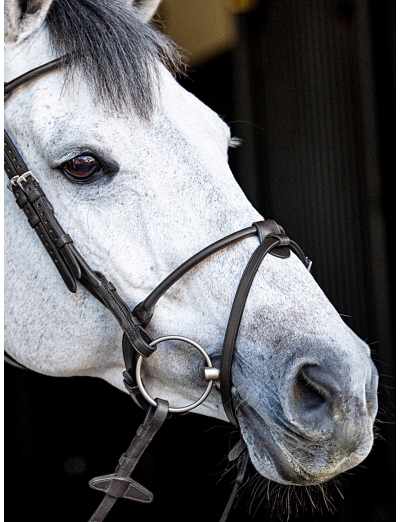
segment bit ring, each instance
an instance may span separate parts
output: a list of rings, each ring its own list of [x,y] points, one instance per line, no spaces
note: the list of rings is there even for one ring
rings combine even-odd
[[[212,363],[208,355],[200,345],[190,339],[180,336],[165,336],[152,341],[149,345],[153,347],[160,343],[165,341],[176,340],[185,342],[196,348],[203,356],[206,362],[205,373],[205,379],[209,381],[206,390],[198,400],[186,406],[176,408],[172,407],[168,408],[170,413],[185,413],[199,406],[209,395],[213,386],[213,381],[219,379],[219,371],[213,367]],[[147,392],[144,387],[141,377],[141,369],[143,357],[139,355],[135,370],[137,385],[142,395],[147,402],[154,406],[158,406],[156,402]],[[207,373],[207,368],[212,368],[212,373]],[[207,375],[212,376],[212,378],[208,377]]]

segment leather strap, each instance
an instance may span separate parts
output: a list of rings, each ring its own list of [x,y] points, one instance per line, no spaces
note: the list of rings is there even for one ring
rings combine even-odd
[[[284,229],[273,220],[270,219],[253,223],[251,227],[240,230],[221,239],[204,248],[186,261],[164,279],[148,296],[145,300],[137,305],[133,311],[134,315],[138,318],[139,322],[145,327],[150,321],[153,315],[155,306],[159,300],[166,292],[170,288],[188,272],[200,263],[212,255],[230,246],[239,241],[258,235],[262,242],[268,235],[275,234],[283,237],[285,233]],[[272,249],[270,253],[275,256],[282,258],[288,258],[290,255],[290,249],[285,247],[280,243],[280,249]],[[292,249],[308,267],[306,259],[300,248],[296,244],[297,250]]]
[[[153,315],[155,306],[159,300],[167,291],[170,288],[188,272],[200,263],[212,255],[241,240],[257,235],[257,230],[255,226],[252,226],[233,233],[209,245],[191,257],[170,274],[153,290],[145,300],[136,306],[133,312],[143,326],[147,326]]]
[[[10,180],[14,177],[19,176],[29,171],[28,167],[27,167],[19,153],[15,147],[7,132],[4,130],[4,168],[7,176]]]
[[[126,369],[123,373],[123,381],[125,388],[126,388],[135,404],[145,411],[148,407],[148,403],[145,399],[141,393],[137,383],[135,370],[137,362],[139,356],[137,352],[131,349],[129,341],[124,333],[122,343],[122,347],[124,362]]]
[[[265,234],[271,227],[272,220],[268,220],[266,228],[259,222],[255,224],[259,233],[261,243],[255,251],[249,261],[243,274],[236,293],[229,318],[222,350],[220,373],[220,383],[221,397],[225,412],[230,422],[236,426],[238,425],[234,409],[232,390],[232,366],[235,347],[240,326],[245,306],[249,292],[255,277],[263,260],[268,253],[279,253],[279,248],[292,249],[305,265],[307,268],[308,264],[307,259],[297,244],[293,242],[286,236],[281,233],[269,233]],[[280,228],[279,232],[285,232]],[[286,257],[285,251],[282,255]],[[273,223],[278,227],[277,223]]]
[[[230,511],[232,508],[238,492],[239,488],[243,484],[248,464],[249,460],[249,455],[247,451],[241,457],[239,462],[237,474],[232,491],[220,520],[220,522],[226,522],[228,518]]]
[[[16,361],[15,359],[5,352],[4,353],[4,358],[5,362],[14,367],[19,369],[26,370],[27,370],[27,368],[21,364]]]
[[[51,72],[65,65],[69,62],[70,58],[69,56],[65,55],[33,69],[4,84],[4,95],[5,99],[11,96],[15,89],[49,72]]]
[[[151,407],[148,411],[145,419],[143,423],[138,429],[135,436],[128,449],[122,456],[116,469],[115,473],[94,478],[88,483],[91,488],[107,493],[106,495],[93,515],[88,522],[102,522],[105,518],[119,497],[143,503],[149,503],[153,501],[153,494],[148,490],[129,477],[135,468],[138,462],[157,432],[161,427],[167,417],[169,406],[168,402],[161,399],[156,399],[157,404],[156,408]]]
[[[241,321],[244,309],[249,292],[255,276],[265,256],[275,247],[279,244],[278,239],[267,237],[254,252],[243,274],[236,293],[232,307],[226,331],[222,351],[220,374],[220,383],[221,397],[225,412],[229,420],[232,424],[237,425],[236,417],[234,411],[231,389],[232,383],[232,366],[234,351]]]
[[[60,244],[59,238],[67,236],[54,216],[53,209],[34,177],[28,173],[25,173],[23,187],[15,183],[10,186],[16,201],[18,205],[25,214],[30,225],[37,234],[42,243],[69,290],[74,293],[76,292],[76,282],[75,277],[79,279],[81,275],[80,268],[74,257],[71,247],[72,240],[68,235],[69,240],[68,243]]]
[[[100,273],[92,270],[77,250],[72,239],[64,230],[55,216],[53,208],[36,178],[29,170],[13,144],[7,133],[5,131],[5,171],[10,180],[9,187],[13,194],[18,205],[25,214],[30,225],[37,234],[70,292],[76,292],[77,287],[76,280],[80,281],[104,306],[110,310],[120,325],[132,348],[145,357],[150,355],[157,349],[148,346],[152,339],[140,326],[128,307],[118,294],[114,285],[110,282]]]
[[[257,233],[259,238],[262,243],[267,236],[274,234],[282,236],[285,235],[285,230],[272,219],[267,219],[267,220],[256,222],[252,224],[257,228]],[[285,259],[290,256],[290,249],[286,247],[281,246],[280,248],[272,249],[270,252],[270,254],[280,258]]]

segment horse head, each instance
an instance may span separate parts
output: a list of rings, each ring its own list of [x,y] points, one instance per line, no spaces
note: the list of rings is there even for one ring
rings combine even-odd
[[[215,240],[262,219],[235,182],[226,160],[231,134],[223,120],[180,86],[172,75],[178,58],[174,46],[148,23],[159,2],[155,0],[135,2],[103,0],[39,0],[32,2],[6,0],[6,81],[66,53],[72,58],[68,64],[19,88],[6,103],[5,126],[29,168],[39,177],[59,219],[85,258],[113,282],[132,310],[164,278],[189,257]],[[299,259],[292,254],[287,260],[267,255],[255,278],[246,305],[235,350],[232,371],[236,415],[253,464],[262,475],[285,484],[313,484],[325,481],[363,461],[373,444],[372,428],[377,409],[377,375],[368,346],[349,329]],[[122,389],[121,330],[111,314],[82,287],[70,295],[49,258],[6,190],[5,211],[6,351],[33,371],[56,376],[82,375],[99,377]],[[220,353],[231,306],[240,277],[258,241],[251,237],[207,259],[171,288],[158,304],[148,331],[152,336],[181,335],[197,341],[216,361]],[[143,364],[143,376],[149,393],[178,405],[195,400],[205,387],[199,375],[200,358],[189,346],[168,342]],[[217,386],[196,412],[226,420]]]

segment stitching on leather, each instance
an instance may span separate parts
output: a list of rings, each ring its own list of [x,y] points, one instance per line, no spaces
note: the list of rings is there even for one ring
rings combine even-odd
[[[134,481],[132,481],[133,483],[134,484],[130,483],[127,490],[123,496],[123,498],[126,498],[137,501],[141,501],[142,499],[137,496],[130,496],[126,494],[128,493],[130,488],[132,488],[134,492],[136,489],[138,490],[148,497],[148,499],[151,499],[151,495],[149,491],[141,485],[138,483]]]
[[[131,335],[129,331],[123,323],[115,311],[111,309],[108,303],[103,296],[99,293],[98,293],[97,289],[94,289],[99,299],[103,304],[113,315],[116,319],[120,326],[127,336],[131,344],[134,345],[134,340]],[[103,288],[106,288],[108,293],[112,299],[115,305],[116,304],[118,309],[122,309],[120,307],[113,297],[110,293],[105,285],[103,285]],[[130,322],[129,320],[123,312],[124,317]],[[133,327],[134,331],[136,330]],[[128,325],[131,326],[131,324]]]
[[[154,430],[154,428],[151,429],[153,429],[153,433],[152,433],[150,438],[149,439],[146,443],[141,453],[143,453],[146,449],[153,439],[158,430]],[[145,431],[141,434],[140,439],[136,445],[135,444],[135,449],[143,439],[145,434],[150,430],[151,426],[149,424]],[[130,452],[130,457],[132,456],[132,452]],[[154,418],[154,416],[152,420],[153,422]]]
[[[131,323],[131,321],[129,317],[123,307],[119,304],[118,300],[116,300],[111,291],[108,287],[107,283],[103,285],[103,286],[114,303],[122,313],[122,314],[129,323]]]
[[[127,321],[132,330],[135,332],[138,337],[141,337],[136,330],[135,326],[131,319],[128,315],[126,311],[114,296],[109,288],[107,284],[103,284],[103,287],[113,302],[117,307]],[[134,345],[134,339],[129,331],[123,324],[121,320],[112,309],[108,306],[108,304],[99,293],[99,297],[103,300],[103,303],[106,303],[106,307],[113,313],[119,323],[121,327],[124,331],[132,344]]]

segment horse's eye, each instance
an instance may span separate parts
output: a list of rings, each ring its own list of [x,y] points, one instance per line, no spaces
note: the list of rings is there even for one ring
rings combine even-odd
[[[88,155],[81,155],[75,157],[67,162],[63,167],[63,171],[67,176],[72,178],[77,181],[87,181],[94,177],[97,174],[105,170],[103,166],[95,157]]]

